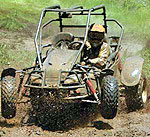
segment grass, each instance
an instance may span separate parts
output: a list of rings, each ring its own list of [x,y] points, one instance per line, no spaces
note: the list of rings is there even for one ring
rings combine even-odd
[[[146,46],[142,51],[142,56],[144,59],[144,64],[143,69],[147,77],[150,77],[150,43],[149,45],[150,41],[149,39],[146,44]]]
[[[13,17],[9,16],[4,16],[6,17],[1,17],[0,22],[1,29],[2,28],[4,28],[8,30],[20,30],[25,29],[27,25],[23,24],[23,23],[18,21],[15,17],[11,16]]]
[[[31,66],[31,65],[33,62],[35,57],[36,57],[35,53],[32,52],[34,51],[30,51],[21,49],[17,52],[15,50],[15,55],[13,51],[14,50],[9,51],[9,55],[12,57],[9,59],[9,65],[14,67],[18,69],[22,69],[22,68]]]
[[[5,65],[9,63],[10,62],[8,62],[10,58],[8,52],[9,46],[5,44],[0,44],[0,65],[6,64]]]
[[[31,65],[33,62],[36,55],[35,56],[35,52],[34,54],[33,51],[28,50],[24,50],[24,47],[21,45],[14,46],[6,44],[0,44],[0,66],[3,67],[9,67],[7,66],[18,68],[16,69],[20,69],[22,68],[31,66]]]
[[[82,5],[86,8],[90,8],[97,5],[104,4],[106,8],[108,18],[114,18],[118,20],[118,21],[122,23],[126,30],[125,32],[132,34],[133,36],[140,37],[146,38],[150,36],[149,31],[150,23],[150,19],[149,15],[150,11],[150,2],[147,0],[139,0],[141,1],[135,0],[106,0],[104,1],[94,0],[94,2],[90,0],[75,0],[77,1],[71,0],[70,1],[64,0],[58,0],[54,1],[50,0],[43,0],[45,1],[39,0],[3,0],[5,1],[1,1],[0,10],[0,27],[6,29],[16,31],[28,28],[28,25],[32,24],[37,24],[37,23],[39,19],[40,13],[43,8],[58,4],[62,6],[61,7],[65,8],[74,7],[72,6]]]
[[[150,50],[146,49],[145,50],[143,53],[143,57],[145,61],[143,68],[144,71],[147,77],[150,77]]]

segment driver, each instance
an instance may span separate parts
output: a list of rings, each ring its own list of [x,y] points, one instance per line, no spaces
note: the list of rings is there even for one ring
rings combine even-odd
[[[89,29],[88,32],[88,41],[84,44],[86,44],[83,55],[83,60],[81,61],[81,65],[85,65],[86,63],[90,63],[95,65],[98,69],[99,68],[105,67],[107,60],[108,57],[110,53],[110,47],[107,43],[106,40],[106,36],[105,29],[102,25],[96,24],[92,24]],[[64,83],[66,84],[70,84],[71,83],[76,82],[78,81],[76,76],[75,75],[71,75],[67,78],[69,79],[66,79]]]
[[[107,61],[107,59],[110,53],[110,46],[107,44],[106,39],[106,34],[105,29],[102,25],[98,24],[92,24],[89,29],[88,34],[88,41],[86,43],[85,50],[84,48],[83,62],[80,64],[84,65],[85,63],[86,62],[94,64],[96,67],[100,68],[104,67]]]

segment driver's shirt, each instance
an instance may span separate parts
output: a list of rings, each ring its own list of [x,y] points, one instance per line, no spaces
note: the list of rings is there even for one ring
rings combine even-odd
[[[104,42],[97,47],[98,48],[93,48],[89,42],[87,40],[86,45],[86,47],[84,53],[84,55],[87,59],[87,56],[90,60],[91,58],[92,63],[99,67],[104,66],[106,64],[107,60],[108,56],[109,58],[110,52],[110,46],[105,42]]]

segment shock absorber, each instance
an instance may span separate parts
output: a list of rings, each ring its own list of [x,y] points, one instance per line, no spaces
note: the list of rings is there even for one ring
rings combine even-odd
[[[96,93],[96,91],[94,87],[93,86],[93,85],[89,79],[86,79],[86,83],[88,86],[90,90],[94,95],[94,96],[96,99],[98,103],[99,105],[100,103],[100,101]]]

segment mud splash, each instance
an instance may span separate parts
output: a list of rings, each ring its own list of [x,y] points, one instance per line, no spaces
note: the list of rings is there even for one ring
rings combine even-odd
[[[41,127],[46,130],[55,131],[67,131],[71,129],[79,127],[83,127],[88,124],[95,119],[96,119],[99,113],[99,109],[97,105],[89,103],[85,103],[81,102],[80,103],[74,102],[62,102],[62,101],[57,99],[53,100],[48,98],[47,96],[43,96],[38,100],[32,100],[32,103],[33,109],[31,112],[31,116],[34,116],[36,125],[40,126]]]

